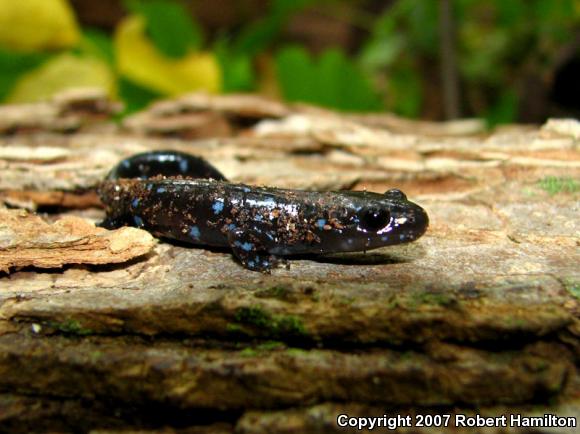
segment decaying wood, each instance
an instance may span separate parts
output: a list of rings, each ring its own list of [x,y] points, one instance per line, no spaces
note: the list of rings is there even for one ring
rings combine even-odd
[[[70,132],[82,130],[101,129],[114,129],[110,116],[120,111],[120,104],[109,101],[103,92],[90,89],[79,89],[64,92],[55,97],[53,101],[18,105],[6,105],[0,107],[0,134],[23,134],[46,131],[57,132]]]
[[[124,262],[147,253],[153,248],[155,241],[149,233],[135,228],[123,228],[113,231],[108,231],[78,217],[65,216],[50,225],[38,216],[30,214],[26,211],[0,209],[0,271],[8,272],[12,269],[30,266],[41,268],[59,268],[66,264],[107,264]]]
[[[34,250],[27,268],[0,275],[0,424],[24,433],[35,420],[48,430],[69,429],[134,430],[215,433],[338,433],[337,414],[365,415],[469,412],[495,416],[508,413],[579,415],[580,289],[580,121],[555,119],[540,127],[507,126],[494,132],[483,132],[478,121],[449,124],[417,123],[388,115],[348,116],[303,106],[287,106],[253,97],[192,95],[179,100],[160,103],[126,121],[121,130],[59,134],[53,132],[0,135],[0,198],[12,206],[63,206],[50,224],[28,214],[29,224],[14,224]],[[396,186],[427,210],[432,225],[418,242],[369,252],[291,259],[291,266],[263,275],[240,268],[228,251],[210,250],[158,242],[147,255],[112,266],[77,266],[47,271],[40,268],[41,261],[61,256],[53,246],[66,244],[70,257],[108,254],[114,236],[80,219],[88,205],[98,206],[93,187],[121,157],[153,149],[177,149],[206,157],[233,181],[307,189],[365,188],[380,192]],[[103,217],[102,209],[89,211],[93,220]],[[18,221],[21,211],[2,211]],[[86,231],[92,234],[86,244],[80,244]]]
[[[412,351],[403,355],[397,350],[377,350],[361,354],[346,354],[331,350],[289,351],[285,349],[255,351],[188,349],[179,344],[162,344],[153,349],[147,344],[132,343],[129,338],[121,348],[116,338],[99,338],[78,342],[59,337],[40,339],[10,334],[0,337],[1,388],[26,395],[37,395],[49,389],[52,396],[87,398],[115,399],[139,405],[171,402],[178,408],[204,408],[228,410],[255,408],[272,409],[324,402],[370,402],[387,405],[443,406],[461,402],[477,402],[482,405],[530,402],[538,395],[552,397],[561,392],[572,368],[564,346],[536,344],[515,352],[496,355],[485,351],[449,346],[432,354]],[[46,371],[54,374],[46,377]]]
[[[264,118],[279,118],[287,115],[291,112],[291,108],[279,102],[266,99],[251,95],[231,95],[215,96],[204,94],[191,94],[172,101],[162,101],[154,104],[147,110],[129,117],[123,123],[124,127],[132,133],[155,136],[167,136],[188,139],[212,137],[225,137],[234,135],[240,130]]]

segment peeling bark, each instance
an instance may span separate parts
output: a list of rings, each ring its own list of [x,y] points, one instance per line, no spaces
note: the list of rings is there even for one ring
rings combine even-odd
[[[484,134],[477,120],[440,124],[402,120],[391,115],[342,115],[301,105],[288,106],[254,97],[193,95],[157,104],[112,129],[107,126],[108,105],[101,100],[70,95],[59,102],[6,108],[21,113],[0,128],[0,199],[9,205],[56,212],[42,217],[16,210],[0,209],[0,345],[0,429],[24,432],[34,429],[115,432],[132,429],[147,432],[253,433],[342,432],[336,424],[337,414],[365,415],[469,412],[495,416],[504,413],[578,415],[580,337],[580,218],[580,158],[577,120],[551,120],[541,128],[512,126]],[[227,251],[173,245],[132,228],[109,232],[89,224],[104,217],[93,189],[120,158],[152,149],[176,149],[205,157],[234,181],[283,187],[315,189],[365,188],[380,192],[396,186],[427,210],[432,226],[419,242],[363,253],[291,258],[290,267],[265,276],[243,269]],[[63,130],[73,113],[76,124]]]
[[[0,209],[0,267],[0,271],[8,272],[12,269],[30,266],[41,268],[59,268],[66,264],[107,264],[124,262],[147,253],[153,248],[155,241],[149,233],[135,228],[126,227],[113,231],[97,228],[91,223],[75,216],[66,216],[49,225],[39,217],[25,211]]]

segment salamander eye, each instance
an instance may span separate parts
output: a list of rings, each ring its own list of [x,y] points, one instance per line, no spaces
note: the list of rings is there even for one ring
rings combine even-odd
[[[396,200],[407,200],[407,197],[401,190],[397,189],[391,189],[387,191],[386,190],[385,194],[388,198]]]
[[[390,214],[387,210],[380,208],[370,208],[363,211],[361,218],[360,225],[363,229],[373,231],[381,229],[385,227],[389,223],[390,219]]]

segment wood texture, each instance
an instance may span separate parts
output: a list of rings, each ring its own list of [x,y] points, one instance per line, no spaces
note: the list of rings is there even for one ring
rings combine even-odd
[[[193,96],[161,103],[119,125],[79,115],[78,132],[65,133],[42,127],[31,131],[18,127],[35,123],[36,109],[18,107],[25,113],[0,140],[0,196],[7,205],[38,209],[40,217],[3,210],[0,253],[4,271],[0,276],[0,425],[24,432],[37,422],[47,429],[98,429],[105,433],[120,430],[220,433],[340,432],[335,419],[339,413],[370,415],[463,411],[492,415],[514,412],[579,416],[580,297],[580,122],[554,119],[541,127],[510,126],[486,134],[477,121],[431,124],[400,119],[391,115],[347,116],[305,106],[289,106],[253,98]],[[149,253],[111,266],[110,245],[117,236],[89,225],[103,217],[93,187],[120,158],[149,149],[179,149],[206,157],[233,181],[284,187],[317,189],[364,188],[379,192],[398,186],[429,212],[431,228],[418,242],[369,252],[292,259],[290,269],[280,268],[268,276],[242,269],[227,251],[192,248],[160,241]],[[188,116],[219,120],[215,139],[188,121]],[[28,262],[18,262],[7,246],[23,245],[26,239]],[[135,237],[126,246],[150,246],[135,229]],[[106,256],[102,262],[77,259]]]

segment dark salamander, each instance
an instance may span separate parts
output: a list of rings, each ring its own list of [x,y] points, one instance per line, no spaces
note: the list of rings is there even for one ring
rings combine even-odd
[[[393,189],[383,194],[361,191],[318,192],[250,186],[228,182],[224,176],[203,159],[173,151],[158,151],[136,155],[123,161],[112,170],[99,189],[101,200],[106,206],[107,217],[103,225],[110,228],[129,225],[146,229],[155,235],[199,245],[218,246],[229,246],[243,266],[251,270],[266,272],[282,261],[281,257],[296,254],[364,251],[390,245],[414,241],[424,233],[428,226],[428,216],[421,207],[409,201],[401,191]]]

